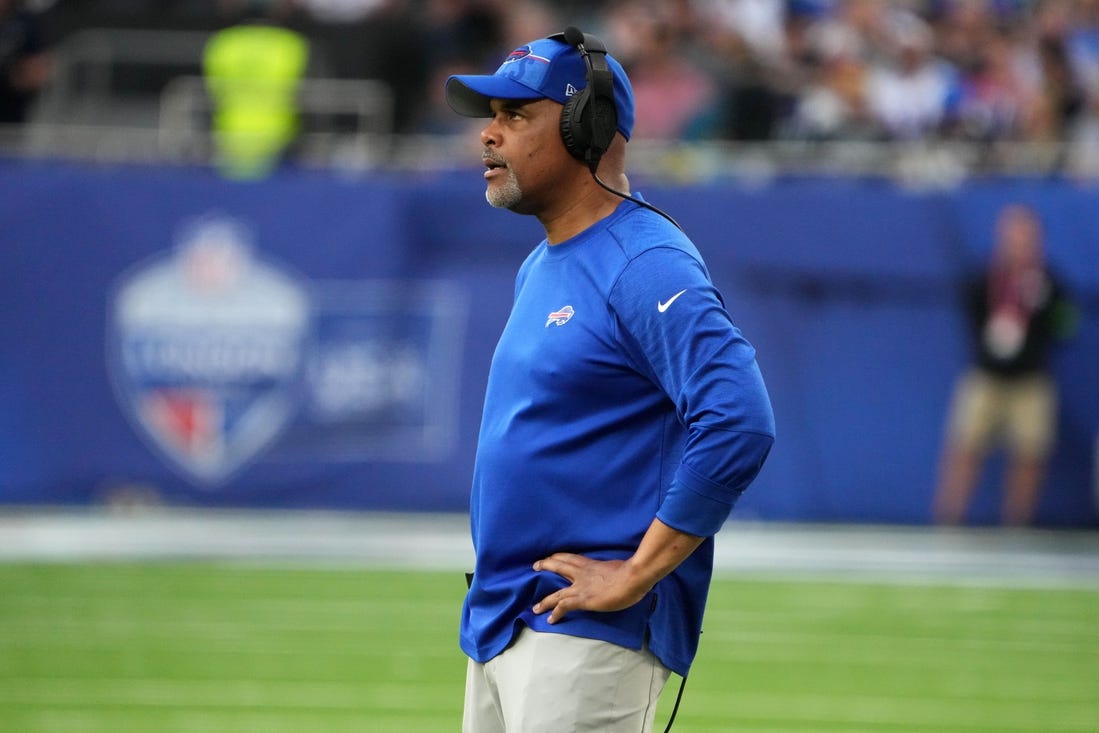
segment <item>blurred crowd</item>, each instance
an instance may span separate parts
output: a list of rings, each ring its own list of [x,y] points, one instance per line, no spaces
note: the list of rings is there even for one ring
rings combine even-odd
[[[0,64],[7,78],[18,68],[14,26],[36,20],[48,25],[43,36],[56,44],[78,27],[119,25],[182,28],[215,27],[256,15],[303,33],[311,42],[311,74],[340,78],[375,78],[387,82],[395,94],[397,132],[449,132],[464,123],[442,107],[442,81],[448,73],[493,70],[510,48],[572,23],[602,38],[630,73],[637,97],[637,138],[692,140],[903,140],[926,139],[1039,142],[1099,136],[1099,0],[585,0],[72,0],[0,1]]]

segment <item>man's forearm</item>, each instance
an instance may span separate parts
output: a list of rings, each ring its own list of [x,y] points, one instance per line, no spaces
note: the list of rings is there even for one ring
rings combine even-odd
[[[701,545],[705,538],[678,531],[658,519],[654,519],[643,537],[638,550],[625,562],[636,582],[644,586],[647,591],[677,567]]]

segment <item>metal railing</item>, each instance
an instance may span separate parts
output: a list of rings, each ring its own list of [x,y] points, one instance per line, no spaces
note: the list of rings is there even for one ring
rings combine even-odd
[[[202,53],[211,34],[205,32],[100,28],[88,28],[72,35],[56,48],[54,78],[39,98],[25,127],[0,130],[0,153],[33,157],[58,157],[109,162],[150,162],[200,164],[209,162],[214,152],[209,129],[213,106],[201,73]],[[391,89],[381,81],[364,79],[348,80],[317,76],[324,68],[323,60],[313,59],[310,67],[312,75],[300,80],[296,103],[303,126],[295,147],[299,159],[322,167],[335,158],[352,167],[374,166],[381,141],[392,133],[394,121],[394,101]],[[144,85],[126,87],[126,76],[140,79]]]
[[[300,81],[296,101],[302,132],[296,142],[299,157],[316,161],[322,165],[335,154],[347,157],[350,151],[368,152],[375,147],[371,142],[389,136],[393,131],[394,108],[393,94],[387,84],[376,80],[353,80],[318,78],[307,78]],[[210,122],[214,109],[204,78],[196,76],[180,76],[172,80],[161,93],[157,131],[158,149],[163,160],[197,163],[208,162],[212,153]]]
[[[181,73],[201,73],[201,58],[209,33],[193,31],[167,31],[91,28],[74,33],[54,49],[54,70],[51,82],[43,91],[32,113],[32,124],[54,125],[63,124],[146,127],[155,125],[159,79],[167,80]],[[129,69],[144,77],[145,87],[126,87],[121,75]]]
[[[1099,148],[1089,149],[1069,143],[1004,143],[986,147],[957,142],[885,143],[841,142],[807,144],[796,142],[757,143],[656,141],[636,139],[630,142],[628,168],[631,173],[673,184],[687,184],[734,179],[748,185],[762,185],[781,176],[886,177],[913,189],[947,188],[977,176],[1065,177],[1091,184],[1099,183]],[[91,162],[196,165],[208,165],[213,148],[209,135],[198,126],[166,125],[162,127],[60,123],[37,123],[19,127],[0,128],[0,154],[19,157],[72,159]],[[474,135],[401,135],[380,133],[364,128],[344,131],[304,131],[295,146],[290,163],[309,168],[330,168],[348,171],[393,170],[445,170],[478,167],[480,148]]]

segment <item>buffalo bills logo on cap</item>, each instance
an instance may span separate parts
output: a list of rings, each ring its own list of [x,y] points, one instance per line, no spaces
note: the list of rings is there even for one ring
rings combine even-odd
[[[458,114],[471,117],[488,118],[493,116],[492,100],[532,100],[546,98],[564,104],[579,90],[586,86],[586,63],[575,48],[557,37],[550,37],[522,45],[509,53],[500,66],[493,74],[478,74],[452,75],[446,79],[445,92],[447,104]],[[628,140],[634,124],[634,95],[625,71],[617,60],[608,55],[605,60],[613,76],[614,98],[618,132]]]
[[[547,64],[550,64],[550,59],[545,57],[534,54],[530,46],[524,46],[510,52],[503,62],[504,65],[527,59]]]

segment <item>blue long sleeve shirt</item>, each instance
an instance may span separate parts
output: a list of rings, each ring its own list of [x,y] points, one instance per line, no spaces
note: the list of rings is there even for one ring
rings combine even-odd
[[[657,214],[626,200],[611,215],[566,242],[536,247],[518,271],[513,308],[491,362],[471,493],[471,529],[476,558],[474,577],[463,607],[459,644],[471,658],[484,663],[505,649],[520,626],[602,640],[632,648],[648,647],[670,670],[685,676],[696,653],[712,570],[713,536],[726,520],[737,498],[759,472],[774,440],[773,414],[753,349],[732,322],[696,248],[683,233]],[[654,517],[681,531],[708,539],[634,607],[613,613],[574,611],[552,626],[530,609],[538,600],[569,583],[557,574],[533,571],[533,562],[561,550],[604,560],[630,558]]]

